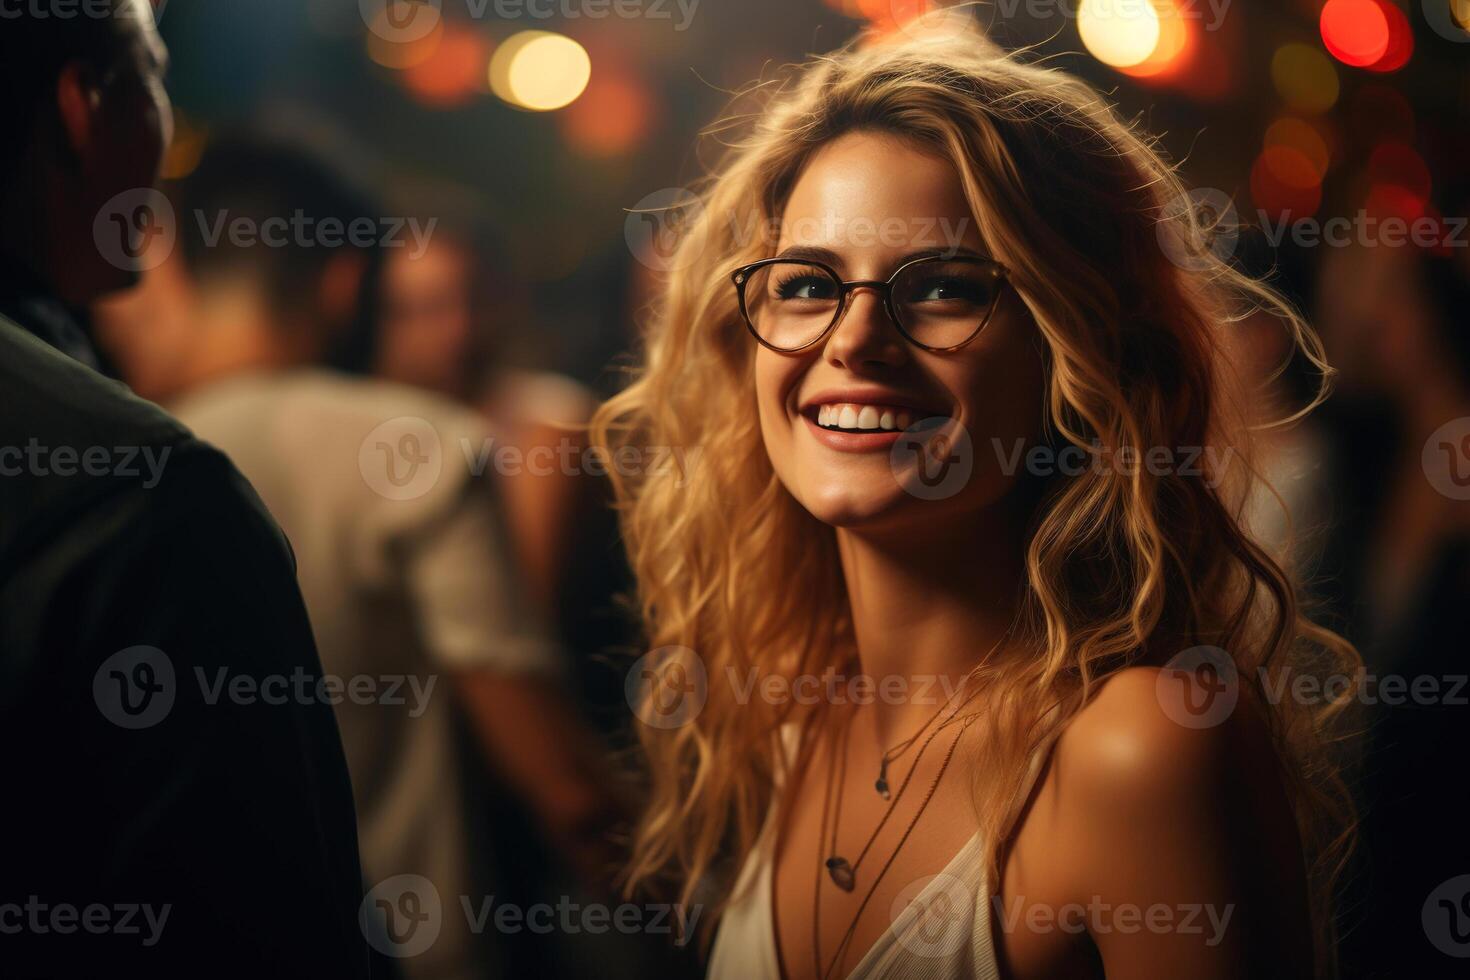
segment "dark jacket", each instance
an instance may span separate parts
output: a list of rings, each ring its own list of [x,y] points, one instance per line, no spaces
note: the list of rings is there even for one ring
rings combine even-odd
[[[287,544],[266,510],[228,459],[162,412],[0,315],[0,749],[0,976],[365,977],[368,959],[356,916],[362,893],[350,784],[332,709],[310,694],[320,666]]]

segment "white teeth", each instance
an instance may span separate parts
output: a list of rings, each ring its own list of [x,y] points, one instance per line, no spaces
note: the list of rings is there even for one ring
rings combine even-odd
[[[818,406],[815,418],[818,425],[829,428],[862,431],[895,431],[905,429],[910,425],[913,415],[912,411],[879,405],[850,403],[832,403]]]

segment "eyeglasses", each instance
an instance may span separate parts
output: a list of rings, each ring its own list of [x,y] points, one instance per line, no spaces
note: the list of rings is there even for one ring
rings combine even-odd
[[[949,257],[939,255],[916,258],[898,268],[887,281],[865,280],[845,281],[826,264],[808,260],[773,258],[743,266],[732,273],[742,314],[751,333],[762,345],[781,353],[796,353],[819,343],[840,322],[852,292],[865,287],[879,292],[888,315],[906,339],[924,350],[941,353],[959,349],[979,334],[993,314],[1006,279],[1006,268],[993,260],[968,256]]]

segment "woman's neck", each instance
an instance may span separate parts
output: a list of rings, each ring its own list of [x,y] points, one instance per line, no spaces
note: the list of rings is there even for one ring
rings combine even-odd
[[[999,506],[957,521],[946,521],[931,534],[872,534],[855,530],[838,530],[838,544],[849,597],[861,672],[873,682],[873,725],[881,741],[895,741],[918,729],[959,686],[970,671],[1004,642],[1016,615],[1024,575],[1025,517]]]

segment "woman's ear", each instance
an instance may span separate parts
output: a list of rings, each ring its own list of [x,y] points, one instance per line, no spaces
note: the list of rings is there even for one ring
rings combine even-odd
[[[74,59],[64,66],[58,77],[56,96],[59,117],[69,146],[74,156],[79,158],[85,155],[93,141],[96,125],[96,118],[101,105],[102,97],[91,70],[82,60]]]

